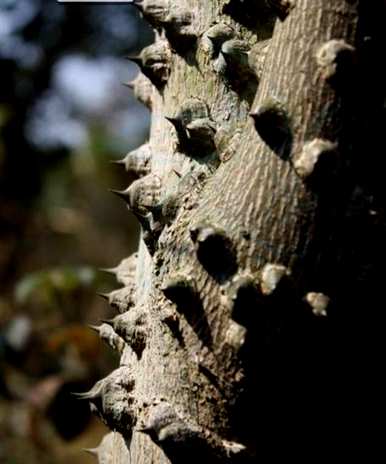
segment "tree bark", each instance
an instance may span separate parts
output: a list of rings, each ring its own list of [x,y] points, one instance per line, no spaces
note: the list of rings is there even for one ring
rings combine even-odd
[[[138,62],[144,74],[133,83],[135,94],[152,109],[151,136],[145,150],[149,165],[136,171],[132,153],[126,159],[126,168],[142,176],[120,194],[144,227],[137,255],[123,262],[115,271],[123,289],[110,295],[110,302],[122,313],[99,328],[104,339],[121,351],[121,366],[87,395],[93,408],[113,430],[97,451],[101,463],[131,463],[255,462],[257,458],[273,462],[283,451],[287,457],[319,457],[347,444],[342,428],[353,438],[362,434],[366,407],[356,377],[366,372],[370,383],[373,378],[363,362],[377,351],[370,341],[375,332],[383,255],[383,191],[375,155],[383,105],[382,71],[376,66],[377,48],[382,41],[374,18],[384,16],[383,3],[354,0],[309,0],[152,2],[144,0],[136,5],[157,30],[155,45],[141,53]],[[369,163],[362,168],[363,148],[367,148]],[[359,399],[353,410],[352,397]]]

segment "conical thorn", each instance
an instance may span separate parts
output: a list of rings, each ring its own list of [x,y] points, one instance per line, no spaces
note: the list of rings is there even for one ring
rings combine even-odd
[[[98,456],[98,448],[84,448],[81,450],[93,456],[99,457]]]
[[[130,56],[130,55],[125,57],[126,59],[136,64],[140,67],[143,65],[141,57],[137,56]]]
[[[109,189],[110,192],[122,199],[127,203],[129,204],[129,197],[126,190],[120,191],[122,190]]]
[[[99,268],[98,270],[101,272],[103,272],[115,275],[117,271],[117,269],[115,268]]]
[[[100,332],[100,326],[99,326],[88,324],[87,327],[88,327],[92,330],[99,334]]]
[[[97,292],[96,295],[106,300],[107,302],[109,299],[109,294],[107,293]]]
[[[99,396],[96,392],[92,389],[86,392],[71,392],[71,394],[80,400],[88,400],[93,399]]]
[[[134,88],[134,84],[131,80],[130,82],[122,82],[122,85],[129,88],[133,90]]]
[[[101,322],[107,324],[112,327],[114,328],[114,319],[101,319]]]

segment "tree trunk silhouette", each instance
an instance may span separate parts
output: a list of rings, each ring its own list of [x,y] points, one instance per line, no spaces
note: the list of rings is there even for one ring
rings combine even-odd
[[[98,328],[103,338],[122,353],[120,367],[84,396],[112,431],[95,451],[101,463],[224,463],[273,462],[281,454],[295,458],[329,456],[332,450],[352,449],[370,430],[365,409],[370,408],[377,338],[375,334],[381,290],[384,227],[382,179],[378,143],[383,121],[383,72],[377,62],[382,36],[375,19],[385,17],[383,3],[354,0],[185,1],[133,0],[134,4],[157,31],[155,42],[135,58],[142,72],[131,85],[138,98],[153,110],[149,143],[122,160],[126,169],[138,177],[125,191],[117,193],[141,222],[142,232],[138,252],[113,270],[123,287],[107,297],[120,314]],[[360,377],[365,376],[368,388],[361,390]]]

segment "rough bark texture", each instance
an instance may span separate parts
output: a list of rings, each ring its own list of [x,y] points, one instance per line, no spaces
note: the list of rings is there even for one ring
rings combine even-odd
[[[124,288],[108,298],[121,314],[101,327],[101,337],[122,353],[120,367],[87,395],[94,409],[114,431],[107,436],[97,452],[101,463],[127,463],[254,462],[258,458],[274,462],[277,453],[315,458],[346,442],[339,429],[343,428],[353,438],[362,434],[363,397],[352,408],[352,397],[358,397],[357,375],[367,374],[362,360],[371,354],[369,329],[374,325],[384,251],[381,241],[384,228],[381,184],[377,175],[376,140],[382,112],[381,75],[375,60],[379,37],[373,18],[384,13],[380,3],[355,0],[183,1],[133,1],[157,30],[155,45],[141,53],[138,62],[144,74],[132,84],[138,97],[153,110],[151,136],[147,146],[126,158],[125,167],[141,176],[127,191],[119,192],[144,227],[137,255],[125,261],[114,271]],[[360,166],[365,148],[368,161],[366,168]],[[363,343],[358,342],[357,333],[360,323]],[[369,76],[378,71],[369,88]]]

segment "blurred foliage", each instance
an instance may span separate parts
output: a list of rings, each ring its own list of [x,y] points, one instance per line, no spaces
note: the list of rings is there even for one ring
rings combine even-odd
[[[123,187],[127,181],[126,174],[110,164],[110,160],[143,143],[148,131],[148,113],[120,83],[135,76],[136,68],[122,59],[123,55],[135,53],[151,40],[151,32],[138,17],[136,9],[126,5],[89,5],[59,4],[52,0],[0,0],[0,226],[0,462],[10,464],[29,463],[88,463],[94,460],[80,449],[95,447],[104,433],[104,427],[90,415],[88,405],[75,399],[70,392],[86,390],[117,365],[117,358],[86,325],[112,314],[106,304],[95,296],[95,290],[104,291],[114,287],[112,277],[96,270],[100,267],[112,267],[135,249],[138,235],[137,225],[126,209],[107,193],[107,187]]]
[[[96,273],[94,269],[88,267],[70,268],[63,267],[58,269],[52,269],[30,273],[25,276],[16,284],[15,291],[16,302],[22,304],[27,302],[31,298],[36,297],[40,300],[45,302],[52,307],[55,307],[56,295],[62,294],[64,295],[74,293],[81,288],[89,288],[96,282]]]

